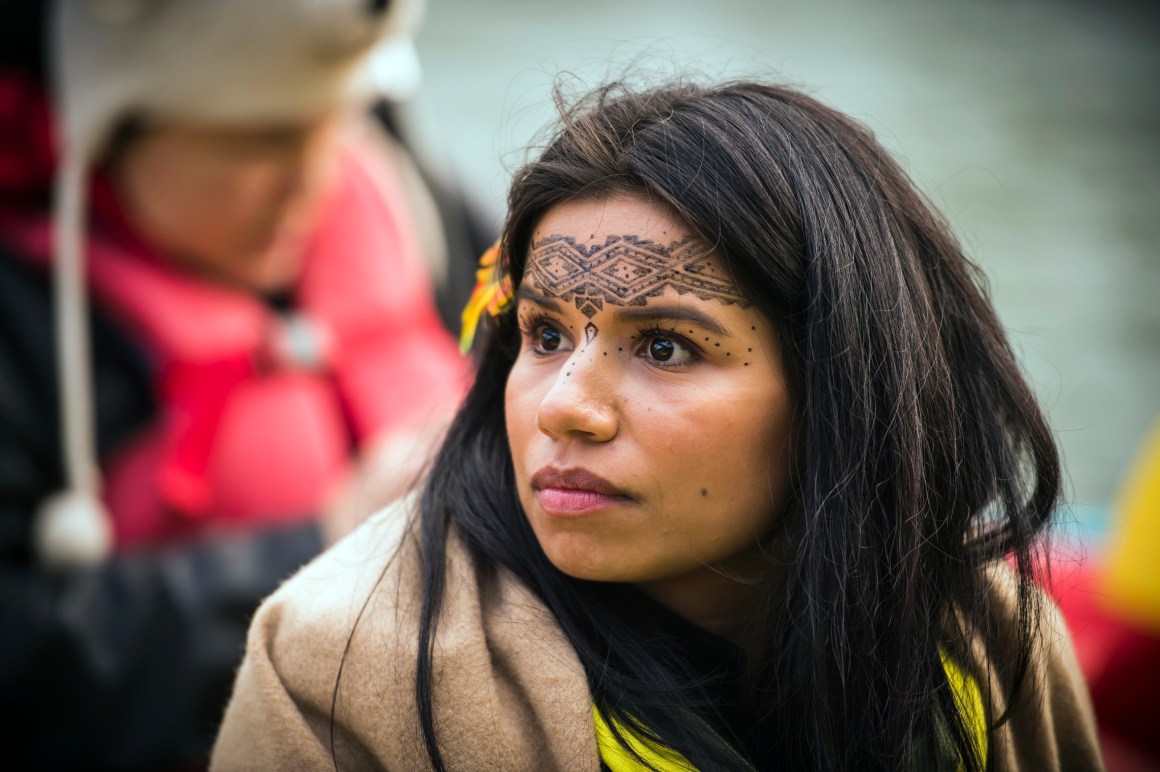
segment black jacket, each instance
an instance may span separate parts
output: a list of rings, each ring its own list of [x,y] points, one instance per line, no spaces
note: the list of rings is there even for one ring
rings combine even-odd
[[[31,546],[31,522],[43,498],[64,486],[59,444],[58,392],[49,277],[0,248],[0,767],[7,769],[170,769],[200,765],[208,754],[242,652],[249,619],[261,599],[323,547],[317,526],[311,525],[243,538],[190,544],[183,548],[117,556],[95,569],[55,575],[37,562]],[[156,409],[148,364],[114,323],[94,312],[92,323],[98,445],[101,456],[150,422]]]

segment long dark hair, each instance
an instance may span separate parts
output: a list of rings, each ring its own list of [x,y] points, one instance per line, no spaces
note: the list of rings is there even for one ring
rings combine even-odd
[[[1026,671],[1034,627],[1033,548],[1058,499],[1060,468],[1052,433],[1022,376],[976,270],[938,215],[866,129],[834,110],[789,87],[739,82],[708,88],[682,84],[642,91],[608,85],[562,110],[562,121],[540,156],[515,173],[503,237],[505,268],[518,286],[534,227],[549,209],[564,201],[631,193],[668,207],[722,256],[742,292],[777,326],[795,414],[794,490],[779,522],[781,549],[769,558],[786,564],[763,621],[756,687],[774,695],[770,729],[793,769],[901,769],[926,754],[950,754],[969,771],[984,768],[939,657],[971,663],[971,635],[994,632],[985,565],[1008,556],[1020,573],[1016,651],[1006,653],[1005,689],[1018,692]],[[616,586],[572,579],[554,568],[541,550],[519,504],[505,431],[504,386],[518,351],[516,323],[509,309],[486,331],[476,379],[425,484],[419,515],[424,589],[415,694],[427,750],[436,769],[444,768],[433,718],[432,654],[443,591],[447,532],[455,528],[482,567],[505,566],[539,595],[555,616],[583,665],[595,703],[605,715],[673,747],[701,770],[751,768],[701,717],[705,695],[682,659],[660,643],[647,644],[611,598]]]

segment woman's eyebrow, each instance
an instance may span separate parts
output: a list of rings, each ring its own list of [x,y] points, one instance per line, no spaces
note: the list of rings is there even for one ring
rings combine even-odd
[[[672,304],[654,301],[645,306],[619,307],[615,313],[618,320],[635,324],[690,323],[719,336],[731,338],[735,337],[726,327],[709,315],[687,304]],[[563,313],[564,308],[559,300],[541,293],[532,285],[526,282],[521,284],[515,296],[517,301],[524,300],[534,303],[557,313]]]
[[[527,282],[523,282],[519,287],[515,296],[516,301],[526,300],[549,309],[557,313],[562,313],[563,309],[561,303],[556,299],[543,294],[538,291]]]
[[[658,324],[666,322],[687,323],[694,324],[714,334],[725,337],[734,337],[727,328],[710,316],[687,304],[676,305],[651,303],[642,307],[625,307],[617,310],[616,315],[619,320],[635,323],[651,323]]]

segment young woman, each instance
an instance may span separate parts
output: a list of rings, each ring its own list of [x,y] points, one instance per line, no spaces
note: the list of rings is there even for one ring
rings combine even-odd
[[[606,87],[567,111],[548,147],[513,182],[496,279],[482,291],[495,297],[476,379],[419,499],[386,512],[284,586],[259,611],[215,751],[216,768],[713,770],[1088,769],[1101,767],[1088,699],[1063,627],[1032,581],[1034,548],[1057,500],[1061,470],[1050,430],[1020,373],[976,272],[939,218],[865,128],[799,92],[754,82],[707,88],[681,85],[645,91]]]

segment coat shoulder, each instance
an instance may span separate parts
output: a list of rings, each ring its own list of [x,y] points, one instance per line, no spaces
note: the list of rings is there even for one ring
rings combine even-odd
[[[246,652],[214,751],[214,769],[333,768],[360,770],[429,768],[415,693],[422,586],[413,498],[379,514],[293,577],[262,605],[251,626]],[[503,569],[479,565],[454,529],[448,535],[441,611],[432,642],[431,700],[440,751],[449,767],[472,769],[520,768],[594,770],[599,768],[590,698],[583,668],[553,616],[532,591]]]
[[[407,659],[413,668],[415,646],[398,621],[400,599],[418,597],[407,580],[414,561],[407,552],[414,499],[405,499],[379,513],[300,570],[262,603],[251,624],[244,659],[214,748],[213,769],[310,768],[333,767],[332,748],[342,769],[374,769],[384,766],[376,761],[375,739],[352,735],[343,714],[353,711],[370,711],[375,714],[406,712],[399,704],[412,693]]]
[[[302,568],[265,601],[256,614],[251,635],[267,630],[277,633],[275,640],[294,645],[283,652],[287,657],[312,660],[318,655],[344,648],[357,622],[389,632],[392,626],[384,623],[391,604],[402,596],[390,591],[409,578],[407,569],[414,561],[408,549],[415,537],[412,529],[415,499],[411,497],[394,504],[374,515],[335,545]]]

